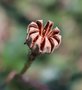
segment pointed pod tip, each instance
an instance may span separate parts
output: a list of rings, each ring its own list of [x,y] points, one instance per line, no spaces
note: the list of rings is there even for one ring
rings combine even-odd
[[[55,29],[58,30],[60,29],[56,26]]]
[[[38,21],[42,23],[43,23],[43,20],[36,20]]]
[[[50,20],[47,21],[51,24],[54,24],[54,22]]]

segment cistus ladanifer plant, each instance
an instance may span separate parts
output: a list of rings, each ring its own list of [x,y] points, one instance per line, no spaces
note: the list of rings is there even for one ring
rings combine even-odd
[[[55,49],[58,48],[61,42],[61,37],[59,28],[57,27],[53,29],[52,26],[53,26],[53,22],[49,20],[44,27],[43,22],[43,20],[36,20],[38,21],[34,21],[29,24],[27,28],[27,34],[25,44],[27,44],[30,49],[31,49],[31,53],[29,57],[29,60],[26,64],[21,73],[23,73],[28,69],[32,62],[33,60],[34,62],[35,57],[40,54],[50,53],[54,52]]]

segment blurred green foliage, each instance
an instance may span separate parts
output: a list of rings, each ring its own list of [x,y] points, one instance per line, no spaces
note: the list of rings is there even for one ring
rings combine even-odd
[[[60,28],[62,36],[62,42],[60,48],[56,50],[55,51],[53,54],[49,55],[50,54],[43,55],[38,57],[34,63],[32,65],[26,74],[27,75],[32,78],[34,78],[42,83],[47,83],[50,89],[51,90],[78,90],[82,90],[82,80],[81,81],[77,79],[81,73],[81,77],[82,79],[82,66],[81,64],[82,62],[82,41],[81,43],[82,37],[82,0],[37,0],[0,0],[0,85],[3,83],[7,75],[10,71],[15,70],[18,72],[20,72],[24,65],[24,64],[28,58],[29,48],[25,45],[24,45],[26,34],[27,25],[31,22],[30,21],[39,19],[43,19],[45,24],[48,20],[50,20],[54,22],[54,27],[58,26]],[[5,86],[7,87],[2,90],[20,90],[15,88],[18,86],[14,87],[10,86]],[[64,82],[64,80],[67,80],[67,85],[63,85],[63,88],[61,89],[62,85],[62,84],[58,83],[61,81]],[[73,83],[71,77],[76,75],[77,74],[78,74],[76,78],[75,79],[75,81]],[[67,78],[63,78],[63,80],[60,78],[68,76]],[[66,79],[68,78],[69,76],[69,80]],[[58,86],[57,87],[57,88],[54,87]],[[64,72],[67,71],[66,73]],[[27,89],[30,90],[32,89]],[[56,81],[57,79],[57,83]]]

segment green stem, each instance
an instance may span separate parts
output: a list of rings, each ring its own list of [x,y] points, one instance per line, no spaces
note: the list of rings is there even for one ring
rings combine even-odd
[[[24,66],[24,67],[20,73],[20,74],[24,74],[29,68],[34,60],[35,60],[36,56],[35,54],[31,52],[27,61]]]

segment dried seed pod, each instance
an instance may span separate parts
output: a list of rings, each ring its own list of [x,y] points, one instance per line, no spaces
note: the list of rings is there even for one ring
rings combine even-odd
[[[60,31],[58,28],[59,27],[57,27],[53,29],[52,30],[53,22],[52,21],[48,21],[46,25],[44,27],[43,25],[43,21],[42,20],[38,20],[34,22],[32,22],[28,25],[27,32],[28,33],[26,38],[26,42],[25,42],[30,48],[31,49],[38,53],[42,53],[42,54],[46,53],[50,53],[54,52],[55,49],[58,48],[61,42],[61,38]]]

